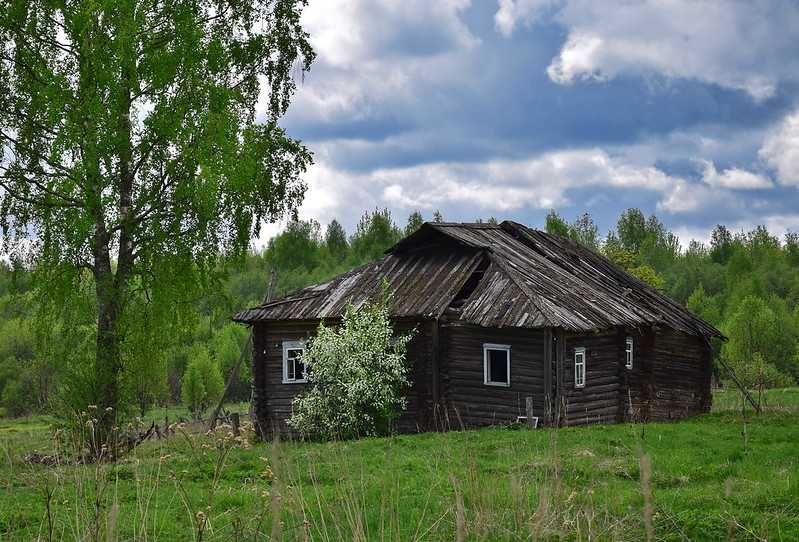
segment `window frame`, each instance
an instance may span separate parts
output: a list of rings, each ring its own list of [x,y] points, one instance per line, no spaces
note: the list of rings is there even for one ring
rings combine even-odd
[[[483,343],[483,350],[484,380],[484,385],[500,387],[511,387],[511,345],[491,343]],[[490,364],[489,351],[493,350],[502,351],[506,352],[506,366],[507,382],[498,382],[490,380]]]
[[[587,362],[586,347],[576,347],[574,350],[574,388],[579,389],[585,388],[587,379]],[[578,382],[578,367],[582,366],[582,381]],[[582,360],[578,364],[578,356],[581,356]]]
[[[632,336],[627,336],[625,340],[625,366],[628,370],[632,370],[634,366],[634,340]]]
[[[303,366],[303,378],[299,379],[296,378],[296,365],[295,368],[295,378],[289,380],[288,373],[288,364],[289,360],[288,356],[288,352],[292,350],[300,350],[302,356],[305,351],[305,342],[301,340],[284,340],[282,343],[282,384],[299,384],[307,382],[305,370]],[[297,360],[294,357],[292,361]]]

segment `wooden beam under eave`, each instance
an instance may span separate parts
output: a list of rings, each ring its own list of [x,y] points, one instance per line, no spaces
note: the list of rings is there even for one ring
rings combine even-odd
[[[552,328],[547,327],[544,331],[544,354],[543,358],[544,368],[544,386],[545,410],[545,424],[552,424],[554,419],[555,399],[553,396],[553,380],[552,361],[553,339],[553,333]]]

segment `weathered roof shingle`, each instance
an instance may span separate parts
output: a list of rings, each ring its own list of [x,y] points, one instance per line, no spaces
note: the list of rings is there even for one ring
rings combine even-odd
[[[383,259],[352,270],[325,283],[302,289],[283,299],[241,312],[233,319],[248,323],[271,320],[308,320],[339,317],[348,303],[359,304],[379,293],[381,282],[385,278],[395,293],[392,314],[396,317],[438,318],[451,305],[472,275],[480,279],[464,300],[459,300],[460,318],[466,322],[488,327],[552,327],[575,331],[598,330],[616,326],[664,325],[690,334],[723,337],[720,332],[669,298],[592,251],[570,240],[535,230],[511,221],[498,224],[426,223],[415,233],[395,244]]]

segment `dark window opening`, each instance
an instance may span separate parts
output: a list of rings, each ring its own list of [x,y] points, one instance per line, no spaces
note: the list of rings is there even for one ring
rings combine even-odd
[[[506,351],[492,350],[489,353],[489,361],[490,381],[497,382],[507,383],[508,379],[507,368],[507,362],[508,352]]]
[[[290,374],[290,379],[300,380],[304,379],[304,363],[301,361],[302,349],[296,350],[289,350],[288,354]]]

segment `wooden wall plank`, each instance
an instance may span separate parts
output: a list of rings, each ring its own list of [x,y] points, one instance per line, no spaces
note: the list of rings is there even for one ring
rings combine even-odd
[[[594,423],[607,423],[617,421],[620,415],[619,397],[621,386],[619,363],[623,364],[623,351],[619,351],[619,336],[616,328],[601,333],[589,334],[566,334],[565,339],[565,352],[563,376],[561,391],[562,401],[565,408],[562,418],[564,425],[582,425]],[[574,350],[580,347],[585,348],[586,360],[585,387],[576,389],[574,378]]]
[[[546,412],[544,378],[544,331],[519,328],[506,328],[496,329],[473,326],[442,324],[441,337],[446,365],[442,367],[442,380],[446,381],[443,397],[446,403],[446,419],[452,428],[505,424],[515,422],[518,416],[525,416],[526,397],[532,396],[535,416],[543,417]],[[506,344],[511,345],[510,387],[484,385],[483,343]]]

